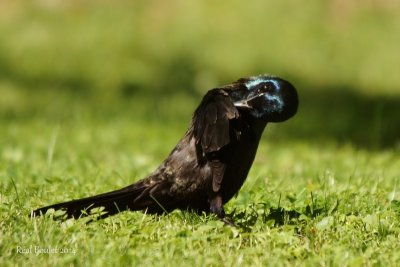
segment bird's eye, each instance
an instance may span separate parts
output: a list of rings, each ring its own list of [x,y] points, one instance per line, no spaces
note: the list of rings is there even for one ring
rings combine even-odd
[[[274,85],[270,82],[266,82],[268,83],[264,83],[262,87],[263,91],[264,92],[268,92],[270,93],[274,91],[275,89]]]

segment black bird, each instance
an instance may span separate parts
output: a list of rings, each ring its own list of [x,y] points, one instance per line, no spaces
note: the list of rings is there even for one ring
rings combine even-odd
[[[245,181],[255,156],[259,141],[267,122],[283,122],[296,114],[298,106],[298,98],[296,90],[289,82],[277,77],[263,75],[240,79],[231,84],[209,90],[194,113],[190,126],[186,133],[166,159],[153,173],[141,180],[121,189],[98,195],[43,207],[32,211],[31,216],[38,216],[50,209],[65,210],[67,217],[78,218],[85,215],[87,210],[98,207],[104,207],[105,217],[127,210],[135,211],[140,210],[150,213],[163,213],[178,209],[210,212],[215,214],[223,220],[225,216],[223,205],[237,193]]]

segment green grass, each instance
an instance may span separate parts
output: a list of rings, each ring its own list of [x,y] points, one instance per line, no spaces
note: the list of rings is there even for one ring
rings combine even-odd
[[[350,1],[312,1],[306,4],[294,1],[255,1],[251,4],[237,0],[226,3],[212,1],[192,2],[177,0],[166,2],[160,1],[70,1],[66,3],[47,1],[32,2],[16,0],[0,2],[0,204],[0,266],[267,266],[396,266],[400,261],[400,156],[400,78],[398,74],[400,7],[396,1],[389,0],[360,2],[355,5]],[[145,215],[139,212],[127,212],[87,224],[85,220],[54,221],[52,215],[32,220],[28,215],[32,209],[57,202],[104,192],[127,185],[145,176],[160,164],[186,130],[192,113],[206,90],[242,77],[266,72],[279,75],[291,81],[299,91],[300,107],[297,116],[285,123],[268,125],[246,183],[237,196],[225,206],[237,227],[228,227],[214,217],[178,211],[162,216]],[[61,250],[56,253],[35,254],[35,247]]]

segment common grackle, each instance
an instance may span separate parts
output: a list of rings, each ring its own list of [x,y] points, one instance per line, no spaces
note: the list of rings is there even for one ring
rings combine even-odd
[[[105,217],[127,210],[135,211],[140,210],[150,213],[160,213],[169,212],[175,209],[186,209],[200,212],[204,211],[216,214],[219,218],[224,219],[225,215],[223,205],[228,201],[238,192],[245,180],[254,159],[261,136],[265,127],[268,122],[283,122],[296,114],[298,106],[298,98],[296,90],[289,82],[277,77],[263,75],[240,79],[228,85],[212,89],[208,91],[195,111],[189,128],[184,136],[161,165],[152,173],[143,179],[121,189],[102,194],[43,207],[31,212],[31,216],[38,216],[50,209],[65,210],[67,217],[78,218],[88,213],[82,212],[97,207],[104,207]]]

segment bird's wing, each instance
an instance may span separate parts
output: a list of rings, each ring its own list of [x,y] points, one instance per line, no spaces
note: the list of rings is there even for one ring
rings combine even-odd
[[[194,113],[193,120],[193,135],[196,141],[196,144],[200,146],[203,152],[209,160],[213,178],[213,189],[216,193],[219,189],[225,172],[226,165],[219,156],[222,148],[230,143],[232,135],[230,127],[230,121],[239,117],[239,112],[232,102],[227,92],[221,89],[212,89],[204,97],[201,103]]]

